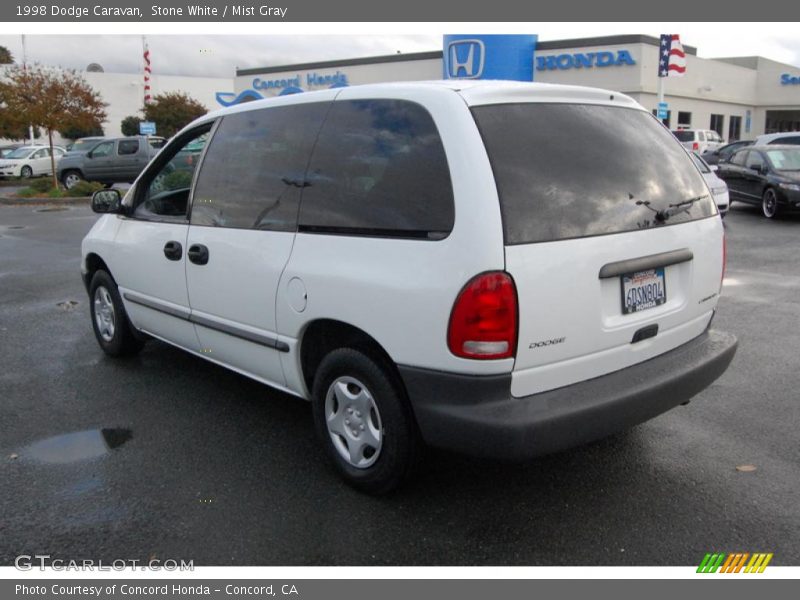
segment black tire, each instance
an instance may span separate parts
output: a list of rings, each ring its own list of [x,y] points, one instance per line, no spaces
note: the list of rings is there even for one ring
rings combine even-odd
[[[67,190],[71,189],[80,181],[85,181],[80,171],[72,169],[64,172],[61,179],[62,183]]]
[[[33,172],[31,167],[29,165],[25,165],[21,168],[20,172],[20,176],[25,179],[29,179],[33,176]]]
[[[403,484],[415,472],[422,450],[422,443],[412,411],[396,375],[379,360],[361,351],[350,348],[341,348],[331,352],[324,358],[316,372],[313,385],[312,410],[317,434],[335,468],[347,483],[359,490],[374,495],[386,494]],[[352,378],[364,384],[374,401],[381,428],[381,446],[374,463],[364,468],[354,466],[341,455],[328,428],[326,413],[326,400],[334,382],[343,377]],[[344,443],[345,439],[341,434],[339,438]]]
[[[776,191],[771,188],[767,188],[763,194],[761,207],[763,216],[769,219],[773,219],[779,215],[779,208]]]
[[[126,314],[117,286],[112,278],[106,271],[98,270],[92,278],[89,292],[91,320],[96,339],[102,350],[109,356],[126,356],[138,353],[144,345],[143,339],[135,333]],[[102,330],[99,321],[104,321],[102,310],[106,304],[108,300],[113,308],[112,318],[114,323],[112,329],[105,328]]]

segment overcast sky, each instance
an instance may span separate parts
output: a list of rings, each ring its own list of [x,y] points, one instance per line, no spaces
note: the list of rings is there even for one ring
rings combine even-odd
[[[236,69],[358,57],[441,49],[441,35],[348,35],[147,35],[154,74],[233,77]],[[627,33],[657,35],[661,33],[679,33],[684,44],[696,46],[700,57],[761,55],[771,59],[800,66],[800,36],[796,32],[796,24],[674,23],[536,23],[530,25],[529,32],[538,34],[541,41]],[[26,35],[28,61],[82,70],[92,61],[101,64],[107,72],[137,73],[141,70],[141,35]],[[18,62],[23,58],[20,35],[0,35],[0,44],[9,48]],[[480,27],[451,24],[444,31],[455,33],[481,33]]]

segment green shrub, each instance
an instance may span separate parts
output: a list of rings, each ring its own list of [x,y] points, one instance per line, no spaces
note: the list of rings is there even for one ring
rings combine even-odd
[[[24,198],[28,198],[39,195],[41,193],[29,187],[18,190],[16,196]]]
[[[64,191],[59,188],[53,188],[48,191],[46,195],[50,198],[61,198],[65,196],[66,195]]]
[[[175,190],[188,188],[191,186],[192,176],[192,172],[184,170],[175,170],[164,177],[164,190]]]
[[[45,193],[50,191],[54,189],[53,181],[51,177],[41,177],[43,178],[32,179],[28,184],[28,188],[40,193]]]
[[[68,192],[70,196],[90,196],[94,194],[94,192],[104,189],[105,187],[102,183],[82,180],[74,185]]]

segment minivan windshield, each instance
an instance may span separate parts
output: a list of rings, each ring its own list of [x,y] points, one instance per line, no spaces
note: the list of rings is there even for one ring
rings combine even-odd
[[[617,233],[662,225],[671,225],[715,215],[716,209],[703,179],[684,149],[654,117],[642,110],[602,105],[539,103],[474,106],[473,112],[490,159],[500,200],[506,244],[522,244]]]
[[[684,142],[689,142],[694,141],[694,132],[689,130],[674,130],[672,132],[679,141]]]

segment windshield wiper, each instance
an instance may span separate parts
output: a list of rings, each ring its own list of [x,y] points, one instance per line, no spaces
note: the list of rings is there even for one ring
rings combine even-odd
[[[656,212],[656,219],[660,221],[666,221],[671,217],[682,212],[688,211],[688,208],[696,202],[708,197],[708,193],[676,203],[669,204],[669,206]]]

